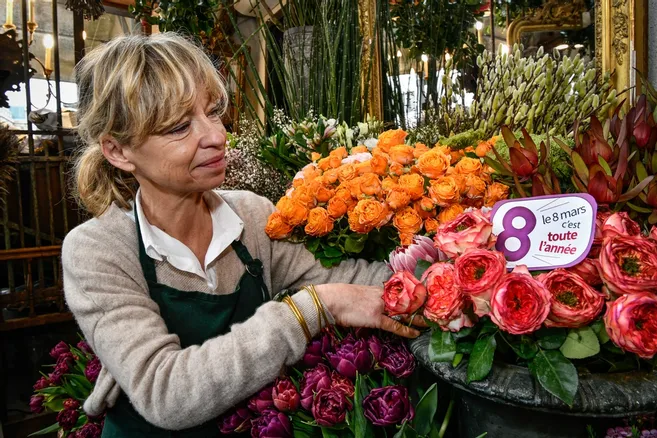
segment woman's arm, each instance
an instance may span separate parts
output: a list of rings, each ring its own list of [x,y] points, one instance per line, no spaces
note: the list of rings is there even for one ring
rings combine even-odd
[[[273,380],[284,364],[294,364],[302,355],[307,344],[304,333],[287,304],[271,302],[261,306],[253,317],[243,323],[233,325],[229,333],[209,340],[199,346],[181,348],[178,336],[169,333],[155,302],[150,299],[135,247],[118,239],[102,227],[82,226],[68,234],[63,247],[64,284],[67,302],[84,334],[104,366],[127,394],[138,412],[149,422],[166,429],[184,429],[210,420]],[[317,313],[309,293],[295,294],[293,299],[303,314],[313,335],[318,331]]]

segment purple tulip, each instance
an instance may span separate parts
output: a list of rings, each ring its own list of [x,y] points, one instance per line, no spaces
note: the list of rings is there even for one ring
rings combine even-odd
[[[45,377],[41,377],[33,386],[33,389],[36,391],[51,386],[51,383],[49,379]]]
[[[252,421],[251,436],[253,438],[293,438],[293,431],[291,423],[287,415],[273,410],[269,410],[262,413],[262,415]]]
[[[97,379],[102,367],[101,363],[97,356],[94,356],[87,364],[84,373],[88,380],[92,383],[96,382]]]
[[[356,340],[350,333],[336,349],[335,353],[328,353],[327,356],[331,365],[342,375],[353,380],[356,378],[357,372],[361,374],[367,373],[371,369],[372,363],[372,356],[368,348],[365,340]]]
[[[394,272],[406,271],[412,274],[414,274],[418,260],[425,260],[431,263],[448,259],[441,251],[435,248],[433,240],[427,237],[418,235],[413,237],[413,243],[407,247],[397,247],[389,256],[388,266]]]
[[[80,403],[76,400],[71,398],[67,398],[63,403],[64,410],[65,409],[74,410],[79,408],[80,407]]]
[[[343,422],[346,416],[347,410],[350,410],[352,406],[344,391],[337,388],[326,388],[318,391],[312,405],[312,414],[318,425],[323,426],[333,426]]]
[[[77,430],[75,434],[75,438],[100,438],[102,434],[102,428],[99,424],[95,423],[86,423],[83,427]]]
[[[410,421],[414,416],[414,410],[409,399],[407,388],[402,386],[388,386],[386,387],[373,389],[363,401],[364,416],[376,426],[389,426],[402,423],[404,421]]]
[[[31,411],[36,414],[40,413],[44,411],[43,402],[45,399],[43,396],[39,395],[33,395],[30,400],[29,405]]]
[[[332,352],[334,347],[333,344],[333,340],[331,334],[325,333],[320,337],[313,340],[308,346],[302,359],[303,364],[308,367],[313,367],[323,362],[323,360],[327,352]]]
[[[84,340],[82,340],[76,345],[77,349],[78,349],[83,352],[89,354],[94,354],[93,350],[91,348],[88,343]]]
[[[299,408],[300,400],[300,395],[294,383],[289,378],[284,378],[278,380],[274,386],[272,392],[272,396],[274,405],[279,411],[286,412],[291,412],[295,411]]]
[[[274,408],[274,404],[272,396],[273,385],[269,385],[262,389],[248,401],[248,408],[257,413],[262,413],[266,411]]]
[[[326,365],[320,364],[316,367],[305,371],[300,382],[301,398],[301,406],[306,410],[310,410],[313,402],[314,394],[321,389],[328,388],[331,386],[331,371]]]
[[[69,373],[74,361],[74,357],[72,353],[68,352],[65,352],[60,354],[58,358],[56,363],[55,370],[60,371],[63,375]]]
[[[61,370],[55,369],[53,372],[48,375],[48,378],[52,385],[56,386],[61,384],[61,381],[63,374]]]
[[[253,415],[250,410],[245,407],[239,407],[230,410],[220,418],[219,423],[220,433],[225,434],[240,433],[248,431],[251,427],[251,422]]]
[[[70,352],[70,349],[68,345],[62,341],[60,341],[56,346],[52,348],[50,352],[50,356],[54,359],[57,360],[61,354],[65,353]]]
[[[385,369],[397,378],[404,378],[410,376],[413,372],[416,366],[416,362],[414,357],[402,341],[396,338],[383,340],[375,336],[371,336],[368,342],[370,349],[378,366]]]
[[[333,371],[331,374],[331,389],[338,389],[344,392],[346,396],[351,399],[354,395],[355,391],[354,383],[348,378],[343,376],[337,372]]]
[[[62,429],[67,430],[71,430],[76,425],[79,415],[79,410],[72,410],[64,409],[58,413],[57,417],[57,421]]]

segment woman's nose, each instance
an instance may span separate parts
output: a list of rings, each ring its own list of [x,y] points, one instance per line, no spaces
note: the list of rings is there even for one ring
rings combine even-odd
[[[220,121],[213,120],[205,116],[203,122],[199,127],[201,136],[201,147],[223,147],[226,142],[226,130],[222,122]]]

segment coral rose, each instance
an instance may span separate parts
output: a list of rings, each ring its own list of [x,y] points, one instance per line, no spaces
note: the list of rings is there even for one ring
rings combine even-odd
[[[313,164],[311,163],[303,168],[302,170],[303,178],[307,181],[309,182],[322,175],[323,172],[319,169]]]
[[[426,233],[429,234],[435,234],[439,225],[438,221],[434,218],[426,218],[424,224],[424,228]]]
[[[518,265],[512,272],[504,275],[493,292],[491,298],[491,307],[490,316],[492,321],[501,329],[511,334],[517,335],[528,334],[537,331],[546,319],[550,311],[551,295],[542,283],[534,279],[524,265]]]
[[[484,195],[484,205],[487,207],[493,207],[494,204],[500,201],[508,198],[509,191],[509,187],[503,184],[497,182],[493,182],[493,183],[487,186],[486,191]]]
[[[450,222],[464,212],[464,207],[460,204],[453,204],[448,207],[442,210],[438,215],[438,223],[443,224]]]
[[[598,210],[596,216],[594,237],[592,245],[588,257],[595,258],[599,256],[602,243],[603,239],[603,233],[602,235],[603,226],[606,220],[612,213],[608,211],[602,211]]]
[[[604,305],[604,296],[595,290],[580,276],[564,269],[559,268],[537,277],[550,292],[552,296],[550,313],[545,322],[546,327],[580,328],[588,324],[598,317]]]
[[[657,296],[650,292],[637,292],[639,293],[627,294],[622,296],[608,305],[604,320],[607,332],[611,340],[623,350],[636,354],[645,359],[652,359],[657,353],[657,307]]]
[[[338,170],[336,169],[331,169],[323,173],[322,177],[322,182],[327,185],[335,184],[338,180]]]
[[[403,314],[412,314],[422,306],[425,302],[427,290],[423,284],[419,281],[410,273],[406,271],[400,271],[392,275],[392,276],[384,285],[383,299],[385,304],[385,310],[387,314],[391,316]]]
[[[398,188],[398,183],[396,178],[389,177],[385,177],[382,181],[382,188],[384,192],[388,192],[396,188]]]
[[[458,286],[464,293],[468,294],[473,302],[475,313],[479,316],[487,315],[490,311],[490,301],[492,293],[499,281],[506,272],[506,260],[502,252],[485,249],[474,249],[467,251],[456,259],[454,264],[455,270],[455,280]]]
[[[265,228],[266,233],[270,239],[277,240],[287,238],[293,231],[294,227],[288,224],[283,220],[280,212],[276,211],[269,216],[268,221]]]
[[[401,233],[406,233],[414,235],[422,229],[423,220],[413,207],[407,207],[396,212],[393,219],[393,226]]]
[[[284,196],[277,203],[276,207],[279,211],[284,222],[294,227],[302,224],[306,222],[308,216],[309,210],[305,205],[286,196]]]
[[[310,188],[313,192],[317,201],[320,203],[326,203],[333,197],[335,193],[335,189],[321,182],[321,179],[317,179],[310,183]]]
[[[605,240],[600,254],[600,272],[606,292],[618,295],[648,291],[652,292],[657,291],[657,241],[639,236],[623,236],[618,235]]]
[[[588,284],[594,287],[602,285],[602,280],[600,276],[600,265],[599,260],[586,258],[580,263],[568,269],[569,271],[574,273],[578,275]]]
[[[380,194],[382,190],[381,182],[378,176],[372,173],[368,173],[359,177],[360,190],[364,195],[371,196],[375,196]]]
[[[433,149],[427,152],[426,152],[419,157],[417,161],[417,166],[420,172],[425,176],[431,179],[435,179],[444,175],[450,163],[450,157],[439,150]]]
[[[332,231],[334,227],[334,223],[327,210],[321,207],[317,207],[310,210],[307,223],[304,230],[308,235],[315,236],[323,236]]]
[[[481,174],[483,167],[480,159],[478,158],[463,157],[458,161],[454,167],[456,172],[462,174],[471,174],[477,176]]]
[[[455,179],[449,176],[444,176],[430,181],[429,194],[432,200],[440,207],[446,207],[452,204],[458,203],[460,199],[460,191]]]
[[[640,226],[630,218],[627,212],[617,212],[609,216],[605,221],[602,227],[602,235],[603,239],[607,239],[616,235],[627,236],[635,236],[640,235],[641,231]]]
[[[475,324],[464,311],[469,304],[469,299],[458,286],[455,280],[454,269],[454,265],[447,263],[436,263],[426,270],[422,277],[422,281],[426,281],[427,299],[424,310],[424,316],[439,325],[442,330],[456,332],[465,327],[471,327]]]
[[[400,145],[392,146],[389,151],[390,159],[391,160],[402,165],[408,165],[414,161],[414,148],[411,146],[403,144]]]
[[[392,214],[386,205],[372,199],[361,199],[354,209],[348,213],[349,224],[352,231],[363,234],[368,233],[375,228],[378,228],[386,224],[389,220]]]
[[[388,205],[391,209],[396,210],[408,206],[411,200],[410,195],[404,190],[398,187],[396,187],[389,191],[386,197],[386,201]]]
[[[416,200],[421,198],[424,194],[424,180],[421,175],[415,174],[408,174],[400,176],[398,182],[399,186],[407,192],[411,196],[411,200]]]
[[[347,151],[346,147],[342,146],[332,150],[329,154],[330,157],[336,157],[340,159],[341,160],[345,158],[349,155]]]
[[[401,129],[395,130],[389,130],[384,132],[379,135],[378,140],[377,147],[383,151],[388,153],[391,147],[399,145],[404,144],[407,133]]]
[[[473,210],[463,213],[450,222],[441,225],[438,229],[434,238],[437,247],[449,257],[454,258],[463,253],[468,249],[481,248],[491,249],[494,246],[495,238],[492,234],[492,224],[488,218],[479,210]]]
[[[385,157],[381,156],[373,156],[370,162],[371,171],[376,174],[380,176],[385,175],[388,167],[388,161]]]

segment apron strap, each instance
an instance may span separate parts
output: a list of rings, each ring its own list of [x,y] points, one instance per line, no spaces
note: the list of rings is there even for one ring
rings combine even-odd
[[[264,271],[262,262],[258,259],[253,259],[245,245],[239,240],[235,240],[230,244],[235,251],[239,258],[245,266],[247,273],[254,277],[258,282],[262,291],[263,302],[269,301],[269,292],[262,276]]]
[[[139,221],[137,212],[135,206],[134,213],[139,246],[139,257],[140,261],[144,274],[145,278],[148,283],[157,283],[157,280],[155,264],[153,259],[147,255],[145,249],[141,233]]]

